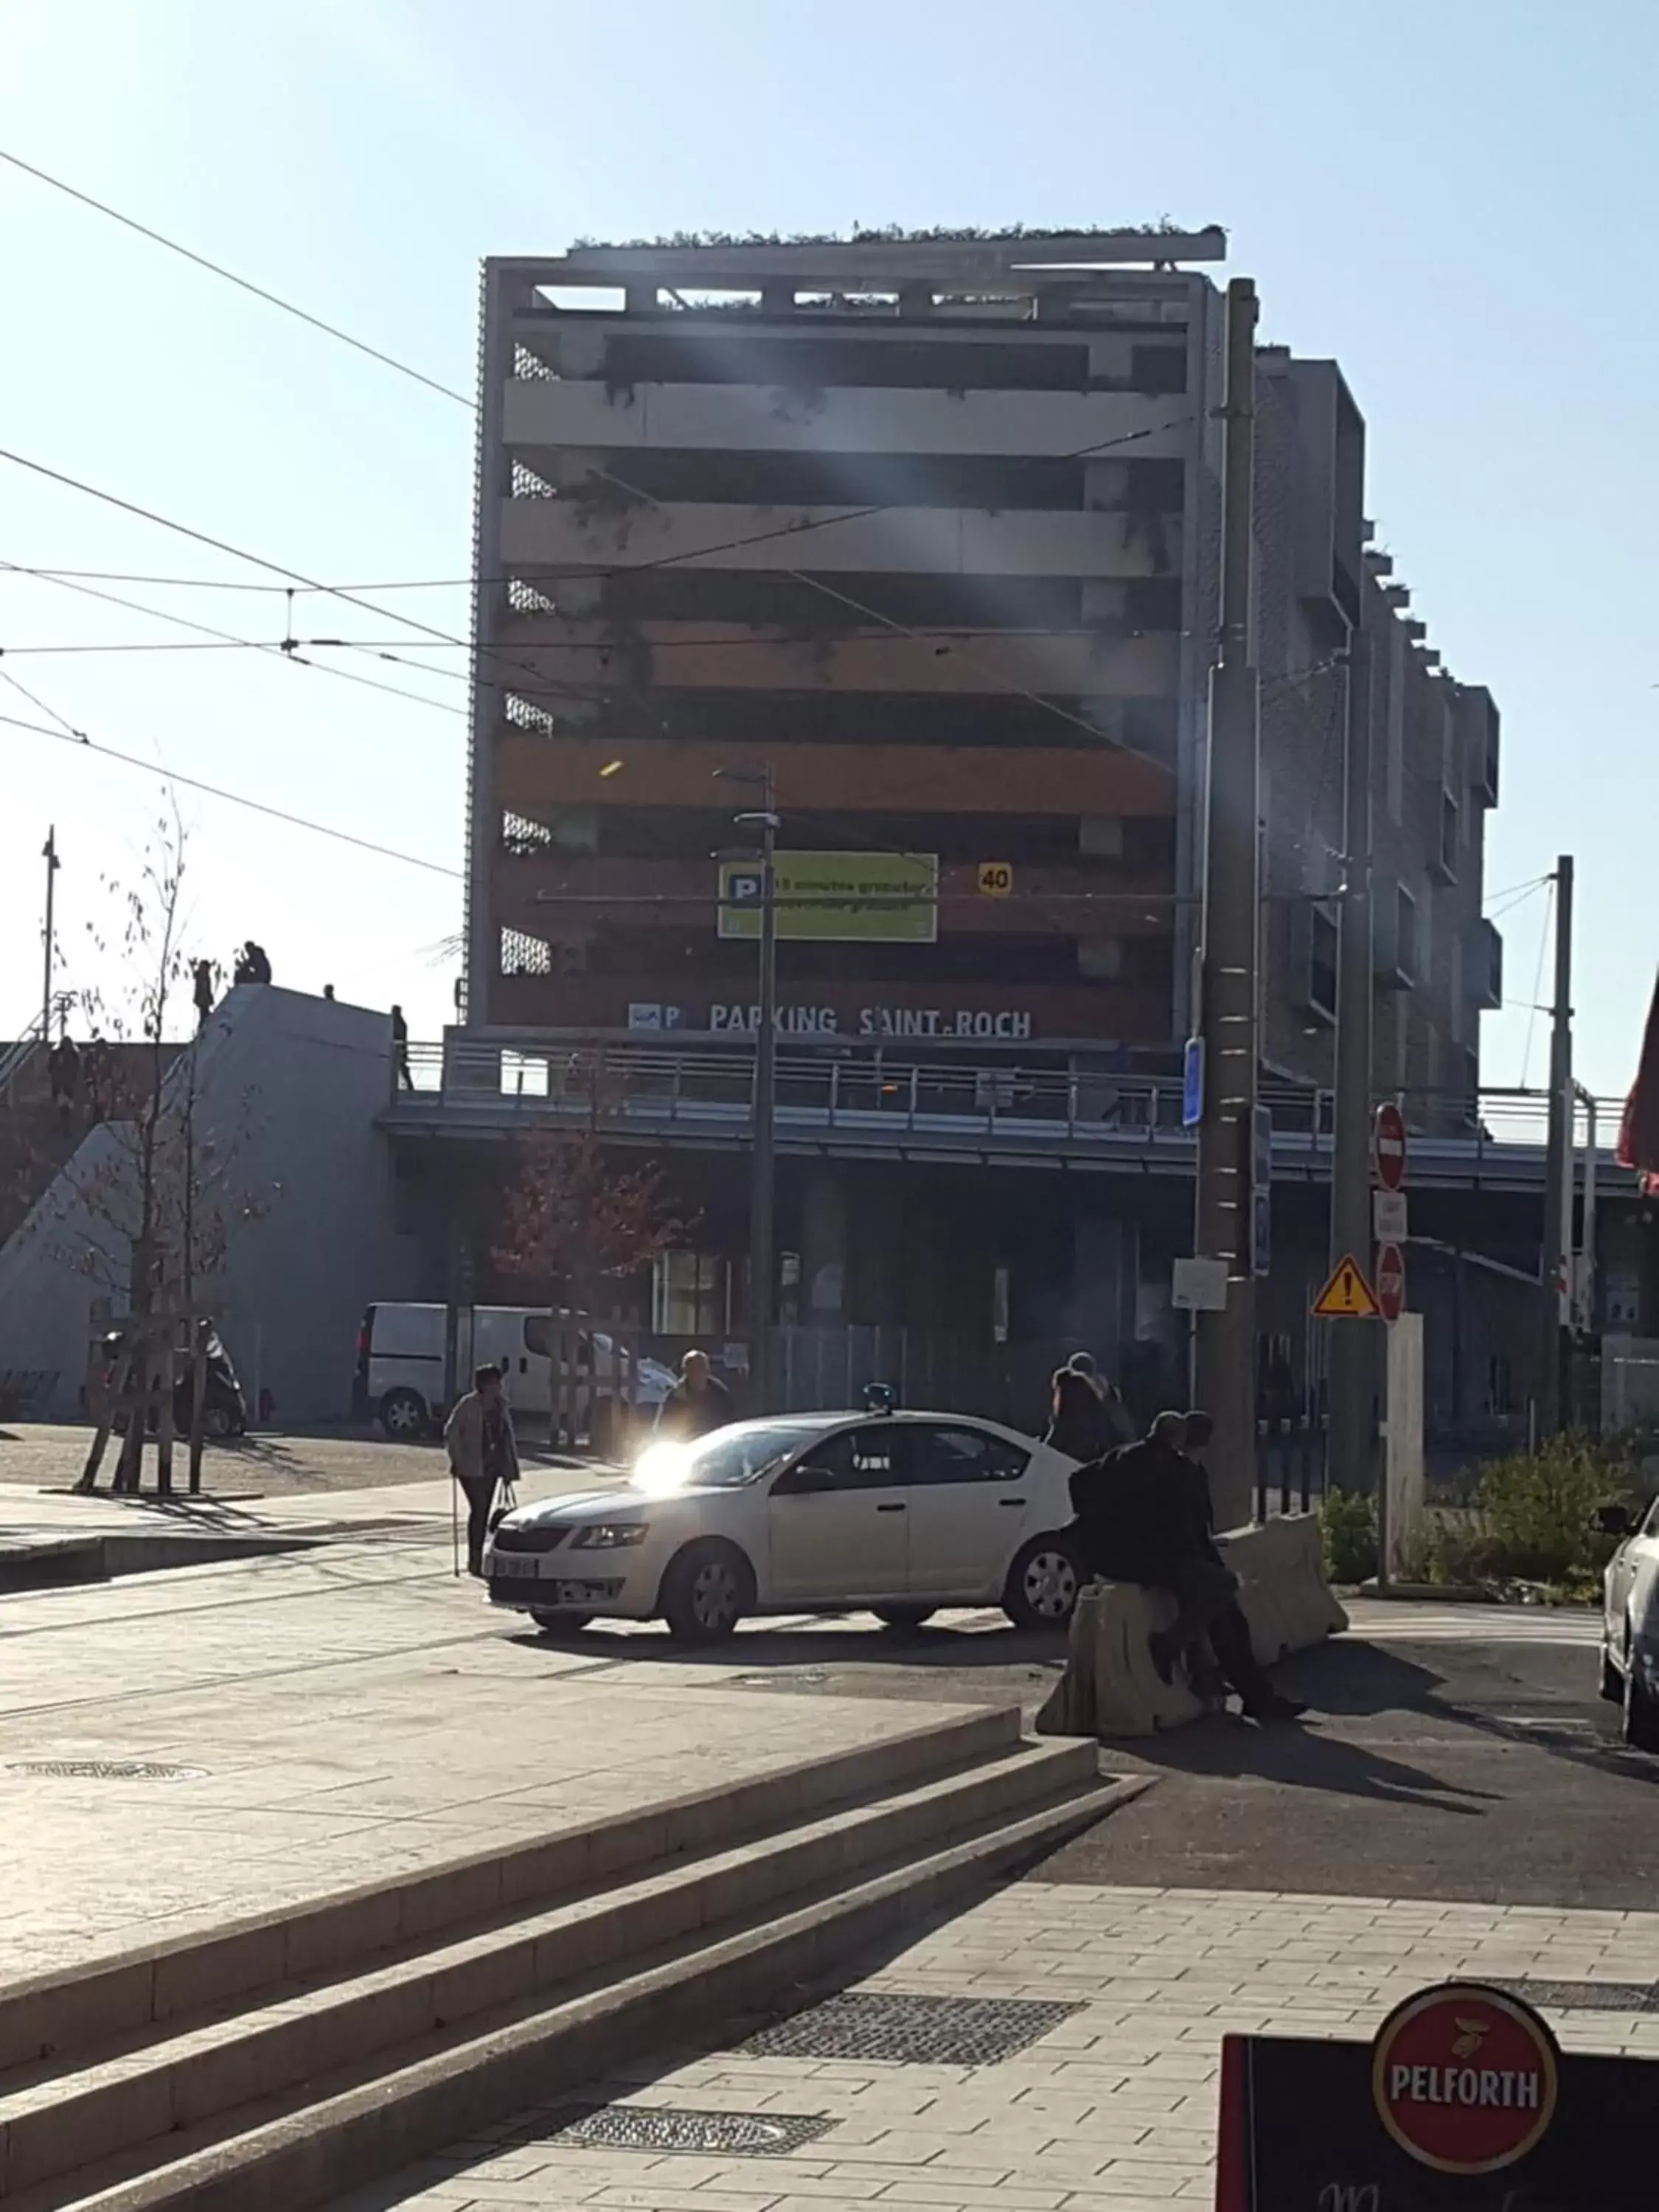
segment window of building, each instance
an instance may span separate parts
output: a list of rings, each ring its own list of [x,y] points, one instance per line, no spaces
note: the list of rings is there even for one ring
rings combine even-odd
[[[1408,983],[1415,983],[1419,977],[1420,959],[1418,902],[1413,893],[1402,884],[1396,886],[1396,907],[1395,939],[1395,965],[1400,975]]]
[[[1391,620],[1389,626],[1389,647],[1387,694],[1385,762],[1386,807],[1389,820],[1397,826],[1403,818],[1405,768],[1405,716],[1406,641],[1402,627],[1397,620]]]
[[[503,927],[500,933],[500,973],[504,976],[546,975],[553,973],[553,950],[549,941],[521,931]]]
[[[1443,790],[1441,796],[1437,863],[1438,873],[1448,884],[1455,881],[1458,871],[1458,855],[1461,843],[1460,809],[1456,799],[1450,792]]]
[[[730,1330],[731,1263],[714,1254],[676,1249],[658,1255],[653,1265],[652,1307],[653,1333],[661,1335],[724,1339]]]
[[[1334,912],[1327,906],[1316,906],[1310,908],[1309,958],[1306,994],[1308,1006],[1334,1023],[1337,1014],[1339,926]]]
[[[1462,937],[1454,933],[1449,952],[1450,981],[1448,1030],[1452,1042],[1459,1044],[1462,1042],[1466,1030],[1464,947]]]

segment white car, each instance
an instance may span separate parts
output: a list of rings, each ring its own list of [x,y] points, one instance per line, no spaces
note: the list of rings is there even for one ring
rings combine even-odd
[[[1616,1506],[1603,1508],[1599,1517],[1603,1533],[1625,1538],[1605,1571],[1602,1652],[1602,1696],[1623,1705],[1625,1741],[1639,1750],[1659,1752],[1659,1500],[1643,1511]]]
[[[571,1630],[592,1617],[665,1620],[674,1637],[702,1644],[728,1637],[746,1614],[871,1609],[892,1627],[917,1626],[942,1606],[1000,1606],[1019,1627],[1065,1627],[1076,1603],[1080,1573],[1069,1539],[1071,1459],[1016,1431],[977,1418],[911,1412],[817,1413],[737,1422],[693,1443],[657,1444],[645,1451],[625,1488],[557,1498],[514,1510],[500,1522],[486,1550],[483,1569],[491,1601],[525,1611],[544,1630]]]
[[[470,1388],[474,1368],[487,1360],[501,1366],[514,1413],[544,1421],[555,1409],[602,1455],[623,1449],[632,1433],[648,1427],[677,1378],[662,1363],[635,1354],[608,1334],[544,1308],[477,1306],[459,1308],[453,1370],[461,1389]],[[404,1441],[429,1435],[443,1419],[448,1314],[443,1304],[381,1301],[367,1308],[359,1333],[353,1408],[359,1419],[374,1418],[388,1437]]]

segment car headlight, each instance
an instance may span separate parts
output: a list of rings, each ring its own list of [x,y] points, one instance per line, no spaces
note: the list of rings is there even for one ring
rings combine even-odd
[[[635,1522],[592,1524],[577,1528],[571,1537],[571,1549],[611,1549],[631,1547],[642,1542],[647,1533],[647,1523]]]

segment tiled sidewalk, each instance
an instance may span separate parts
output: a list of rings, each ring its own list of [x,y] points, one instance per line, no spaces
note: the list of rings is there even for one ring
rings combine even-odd
[[[1141,2212],[1210,2199],[1221,2035],[1231,2029],[1364,2038],[1402,1995],[1452,1974],[1642,1983],[1659,1976],[1659,1915],[1546,1911],[1255,1893],[1093,1888],[1026,1881],[936,1928],[858,1986],[869,1990],[1076,2001],[1080,2008],[1010,2059],[976,2068],[765,2057],[736,2051],[660,2056],[414,2169],[392,2184],[354,2196],[336,2212],[438,2212],[586,2204],[614,2212],[835,2212],[835,2207],[940,2212]],[[726,2157],[568,2148],[548,2141],[574,2105],[617,2101],[702,2112],[830,2116],[829,2130],[787,2155]],[[1575,2010],[1551,2014],[1565,2046],[1659,2056],[1659,2016]],[[735,2045],[754,2024],[733,2024]]]

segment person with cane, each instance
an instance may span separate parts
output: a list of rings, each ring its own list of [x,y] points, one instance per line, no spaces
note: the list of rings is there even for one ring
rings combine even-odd
[[[467,1500],[467,1572],[476,1577],[482,1575],[483,1547],[498,1487],[512,1488],[518,1478],[519,1466],[510,1411],[502,1390],[502,1370],[491,1363],[476,1370],[473,1390],[458,1400],[444,1431],[453,1477]],[[456,1499],[453,1517],[457,1571],[459,1568],[459,1503]]]

